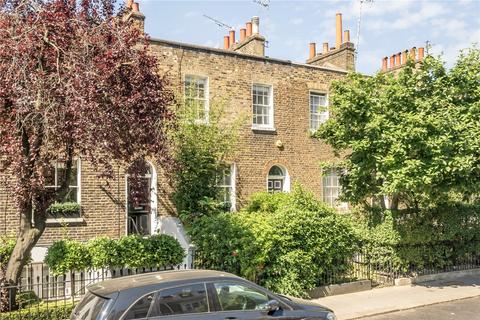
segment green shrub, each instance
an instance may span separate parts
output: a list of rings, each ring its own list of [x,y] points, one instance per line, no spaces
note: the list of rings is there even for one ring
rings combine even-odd
[[[16,320],[20,319],[25,320],[60,320],[69,319],[71,312],[73,311],[74,305],[72,302],[60,302],[56,303],[55,302],[51,303],[43,303],[36,305],[32,306],[28,308],[15,311],[9,312],[0,313],[0,320]]]
[[[23,292],[18,292],[16,296],[16,302],[19,306],[19,308],[24,308],[30,305],[38,303],[40,300],[34,291],[25,291]]]
[[[46,255],[44,261],[50,269],[53,275],[60,275],[65,274],[73,270],[82,270],[91,266],[90,254],[89,253],[86,246],[82,243],[77,241],[66,239],[68,240],[63,240],[55,241],[48,250]]]
[[[91,267],[96,269],[117,267],[122,265],[119,256],[118,241],[112,239],[105,236],[102,236],[91,239],[87,244],[87,248],[91,259]]]
[[[291,194],[273,194],[263,193],[254,195],[244,211],[234,214],[226,213],[216,216],[204,217],[188,230],[197,247],[196,262],[202,267],[220,269],[236,273],[280,293],[301,296],[306,296],[306,291],[315,287],[328,272],[342,273],[348,270],[346,259],[352,256],[356,248],[356,238],[349,221],[335,212],[299,186],[295,186]]]
[[[407,272],[411,269],[440,268],[461,264],[463,260],[480,253],[480,206],[454,203],[446,203],[435,207],[414,211],[410,210],[363,212],[355,212],[352,219],[356,234],[361,240],[371,262],[375,264],[389,264],[399,272]]]
[[[49,208],[47,209],[47,213],[55,217],[69,217],[78,215],[78,213],[80,213],[81,208],[79,204],[75,202],[68,202],[60,203],[56,202],[52,204],[51,204]]]
[[[166,235],[154,235],[146,238],[136,235],[129,235],[116,240],[105,237],[94,238],[85,244],[77,241],[69,240],[65,240],[55,241],[48,250],[44,261],[51,270],[53,274],[58,275],[74,270],[123,267],[130,268],[134,268],[164,266],[177,265],[181,263],[185,255],[185,252],[177,240],[170,236]]]
[[[184,250],[177,240],[170,236],[161,234],[159,235],[154,235],[148,238],[145,246],[147,257],[145,266],[150,267],[165,266],[176,265],[180,264],[183,260],[185,256]]]
[[[6,265],[8,262],[12,253],[16,243],[15,239],[9,237],[1,236],[0,239],[0,268]]]

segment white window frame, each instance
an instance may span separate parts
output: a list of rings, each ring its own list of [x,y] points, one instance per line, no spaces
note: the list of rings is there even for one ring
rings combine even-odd
[[[268,130],[273,131],[275,130],[274,123],[274,106],[273,102],[274,92],[273,85],[258,83],[253,83],[251,89],[252,108],[251,106],[252,114],[252,130]],[[268,97],[269,101],[268,105],[265,105],[254,104],[254,86],[266,87],[269,91]],[[255,117],[254,109],[255,105],[258,105],[264,107],[268,107],[268,114],[269,124],[257,124],[253,122]]]
[[[198,109],[195,121],[198,123],[209,123],[209,102],[210,98],[209,89],[209,78],[208,76],[189,74],[185,74],[183,83],[184,93],[184,98],[186,102],[188,98],[197,101],[203,101],[204,107],[204,118],[202,119],[198,117]],[[186,85],[187,83],[187,78],[191,78],[194,82],[199,80],[204,81],[205,86],[204,93],[205,94],[204,98],[192,97],[188,96],[189,87],[188,89]]]
[[[325,169],[322,175],[322,201],[333,207],[338,207],[339,205],[338,199],[341,193],[340,177],[339,173],[340,171],[336,168]],[[330,180],[331,178],[331,173],[334,172],[337,180],[337,183],[338,184],[334,185],[330,184],[327,180],[327,184],[325,183],[326,179]],[[337,191],[336,197],[329,195],[327,197],[326,192],[327,188],[332,190],[332,192],[335,187]]]
[[[77,185],[73,186],[69,185],[69,189],[71,187],[77,188],[76,203],[80,204],[81,202],[81,162],[80,158],[78,158],[73,160],[74,164],[76,164],[77,174]],[[55,179],[54,185],[45,185],[45,188],[52,189],[57,189],[61,186],[58,183],[58,174],[59,164],[64,164],[62,163],[56,162],[53,164],[54,168],[54,181]]]
[[[221,182],[223,183],[217,183],[217,187],[222,189],[229,188],[230,190],[229,194],[230,210],[232,212],[236,211],[236,164],[231,162],[230,167],[230,185],[223,184],[224,180],[224,173],[222,170]]]
[[[330,115],[329,112],[329,98],[327,93],[319,91],[315,91],[311,90],[309,93],[309,128],[311,132],[313,132],[317,131],[320,126],[328,120]],[[326,110],[321,112],[320,113],[317,109],[317,112],[312,112],[312,96],[324,96],[325,98],[325,106]],[[312,115],[316,115],[318,120],[315,127],[312,126]]]
[[[73,160],[77,165],[77,199],[76,203],[80,205],[81,203],[81,193],[82,185],[81,181],[82,163],[81,158],[77,158]],[[51,223],[74,222],[83,222],[84,220],[83,215],[82,217],[81,211],[79,217],[65,218],[58,219],[56,218],[48,218],[46,219],[46,223]],[[57,189],[58,187],[57,182],[58,184],[58,164],[57,161],[54,165],[55,174],[54,172],[55,185],[53,186],[47,186],[46,184],[45,188],[53,188]]]

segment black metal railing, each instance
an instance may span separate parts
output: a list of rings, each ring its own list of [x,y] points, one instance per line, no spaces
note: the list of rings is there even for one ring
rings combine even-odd
[[[17,286],[0,286],[0,320],[29,319],[49,319],[53,320],[62,319],[68,319],[73,307],[86,292],[86,287],[91,284],[109,279],[132,275],[159,271],[180,269],[192,269],[192,265],[181,265],[147,268],[135,268],[131,269],[125,268],[93,270],[78,271],[62,275],[53,275],[45,264],[41,263],[32,263],[24,268],[20,282]],[[10,298],[15,291],[15,302]]]

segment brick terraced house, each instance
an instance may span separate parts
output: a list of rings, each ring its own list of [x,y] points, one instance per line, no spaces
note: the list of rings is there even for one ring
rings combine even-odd
[[[197,100],[199,120],[208,121],[209,102],[219,97],[227,102],[227,114],[233,116],[247,113],[249,121],[241,127],[239,141],[235,155],[219,187],[225,189],[225,198],[231,205],[232,210],[238,210],[251,194],[259,191],[288,192],[296,181],[301,183],[330,205],[345,210],[346,205],[336,202],[339,191],[339,178],[336,171],[321,172],[320,163],[338,161],[330,148],[323,142],[311,137],[311,133],[329,118],[328,104],[329,92],[332,81],[345,77],[348,72],[355,70],[355,50],[348,31],[342,32],[342,14],[336,14],[336,47],[329,47],[328,43],[323,43],[323,52],[317,55],[315,43],[310,43],[310,58],[304,63],[297,63],[265,56],[265,39],[260,32],[259,18],[255,17],[241,29],[238,42],[233,29],[224,39],[224,48],[220,49],[151,38],[151,51],[157,58],[162,71],[167,74],[175,90],[184,92],[185,98]],[[158,232],[172,234],[177,237],[186,249],[189,245],[168,198],[169,191],[160,168],[151,163],[144,176],[151,203],[141,206],[130,205],[127,196],[129,189],[125,168],[117,168],[117,177],[108,188],[101,183],[89,163],[78,158],[75,176],[70,187],[70,199],[80,204],[81,210],[79,214],[61,220],[56,217],[49,218],[47,228],[33,252],[33,261],[42,260],[46,249],[53,241],[64,236],[63,221],[68,225],[67,232],[70,238],[85,241],[96,236],[105,235],[115,238],[131,233],[150,234]],[[20,219],[14,211],[9,190],[0,184],[0,234],[15,234]],[[135,20],[139,27],[143,28],[145,18],[135,2],[126,17]],[[48,181],[48,187],[55,188],[60,185],[62,166],[55,166]]]

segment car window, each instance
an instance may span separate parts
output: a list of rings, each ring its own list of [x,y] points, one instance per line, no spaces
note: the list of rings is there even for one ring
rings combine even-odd
[[[123,319],[125,320],[142,319],[147,317],[152,301],[153,301],[154,293],[149,293],[151,294],[146,295],[135,302],[128,310]]]
[[[174,315],[183,314],[209,312],[206,287],[204,283],[199,284],[194,284],[182,286],[161,290],[158,294],[149,317],[158,316]]]
[[[264,293],[254,288],[240,283],[232,282],[217,282],[219,283],[214,283],[215,291],[217,295],[220,305],[222,311],[251,310],[262,310],[266,309],[267,302],[269,301],[269,297]]]
[[[74,319],[82,320],[86,320],[95,319],[99,318],[103,309],[108,305],[108,299],[105,299],[90,292],[88,292],[76,307],[73,313]]]

